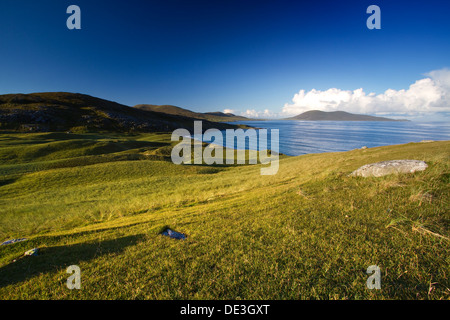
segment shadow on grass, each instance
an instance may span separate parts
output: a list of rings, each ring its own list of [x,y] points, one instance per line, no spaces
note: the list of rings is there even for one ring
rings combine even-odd
[[[46,247],[41,249],[38,256],[24,257],[1,268],[0,269],[0,288],[10,285],[22,282],[39,275],[64,269],[71,265],[76,265],[81,262],[85,262],[107,254],[113,254],[122,252],[127,247],[136,245],[143,235],[136,235],[100,242],[95,242],[63,246]]]
[[[5,186],[9,184],[11,184],[15,182],[16,180],[17,182],[17,178],[10,178],[6,179],[0,179],[0,187]]]

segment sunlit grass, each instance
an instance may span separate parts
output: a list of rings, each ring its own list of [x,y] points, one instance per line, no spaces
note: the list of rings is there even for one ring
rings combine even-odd
[[[71,150],[69,137],[53,137],[37,135],[1,135],[0,144],[15,151],[16,163],[2,150],[0,193],[0,241],[27,236],[28,241],[0,247],[0,297],[7,299],[27,298],[79,299],[449,299],[449,168],[450,142],[438,142],[384,147],[340,153],[319,154],[281,158],[279,173],[273,176],[260,176],[261,165],[232,166],[176,165],[166,160],[170,145],[169,136],[156,134],[128,136],[78,135]],[[426,171],[413,174],[388,176],[381,178],[354,178],[347,175],[363,164],[392,159],[423,159],[430,165]],[[70,291],[65,285],[68,276],[64,270],[71,264],[80,265],[82,272],[82,290]],[[371,291],[365,287],[367,266],[376,264],[382,269],[382,289]],[[158,234],[165,225],[187,235],[187,239],[180,242]],[[93,147],[106,141],[118,141],[123,150],[113,146],[107,154],[100,147],[99,154],[86,154]],[[12,261],[33,247],[42,248],[40,256]],[[89,157],[105,157],[104,161],[89,163]],[[65,148],[52,152],[47,149],[49,144]],[[28,155],[36,152],[41,155],[35,162]],[[125,152],[136,160],[118,157]],[[88,147],[79,147],[81,139]],[[161,158],[147,158],[158,153]]]

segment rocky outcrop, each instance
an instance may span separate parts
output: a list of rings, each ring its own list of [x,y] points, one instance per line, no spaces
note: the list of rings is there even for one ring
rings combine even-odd
[[[391,174],[406,173],[413,173],[417,171],[421,171],[425,170],[428,166],[424,161],[414,160],[392,160],[390,161],[386,161],[370,164],[365,165],[351,173],[351,176],[372,177],[379,177]]]

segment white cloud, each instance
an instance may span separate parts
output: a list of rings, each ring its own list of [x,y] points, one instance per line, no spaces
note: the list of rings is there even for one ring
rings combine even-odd
[[[291,104],[285,104],[282,111],[283,116],[289,116],[296,115],[309,110],[334,111],[338,110],[364,114],[376,114],[380,115],[393,114],[425,115],[437,112],[450,112],[450,70],[445,69],[428,72],[426,78],[418,80],[414,83],[410,85],[408,89],[397,90],[389,89],[381,94],[367,93],[361,88],[352,91],[333,88],[323,91],[314,89],[310,91],[300,90],[293,98]]]
[[[263,110],[265,111],[258,111],[254,109],[249,109],[244,112],[242,112],[232,109],[224,109],[223,112],[226,113],[231,113],[233,114],[251,118],[274,118],[278,117],[278,114],[274,113],[273,113],[268,109]]]
[[[241,112],[240,115],[243,116],[251,118],[266,118],[266,119],[270,118],[274,118],[278,116],[277,114],[273,113],[268,109],[266,109],[263,111],[257,111],[253,109],[249,109],[244,112]]]

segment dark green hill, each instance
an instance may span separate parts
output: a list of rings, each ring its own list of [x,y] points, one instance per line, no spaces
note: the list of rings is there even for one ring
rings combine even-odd
[[[23,131],[72,131],[76,132],[97,131],[138,132],[169,132],[179,128],[193,129],[194,118],[184,115],[169,114],[131,107],[114,102],[82,94],[58,92],[52,93],[16,94],[0,95],[0,129]],[[234,126],[222,123],[215,123],[203,120],[203,129],[214,128],[221,129],[236,128]]]
[[[211,121],[216,122],[246,121],[253,120],[248,118],[240,116],[237,116],[231,113],[215,112],[199,113],[175,106],[169,105],[153,105],[143,104],[141,105],[136,105],[135,108],[139,109],[167,114],[178,115],[190,117],[198,119]]]
[[[286,119],[289,120],[293,120],[316,121],[408,121],[406,120],[397,120],[388,118],[357,114],[354,114],[342,111],[328,112],[314,110],[312,111],[308,111],[296,116]]]

